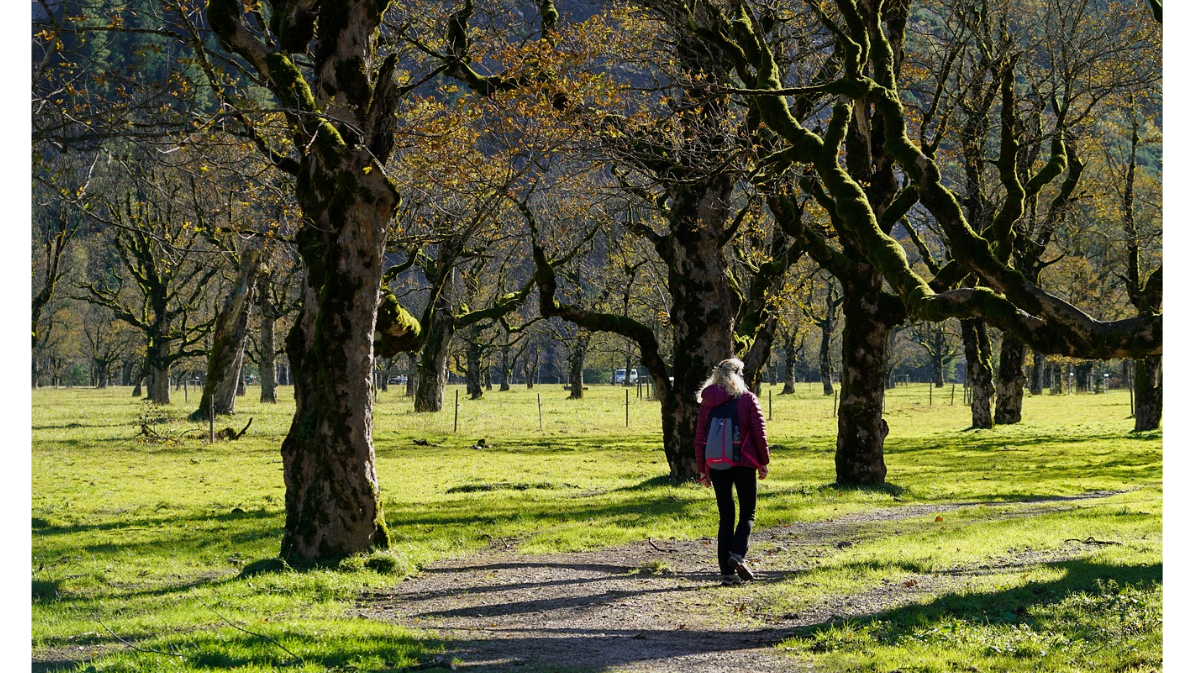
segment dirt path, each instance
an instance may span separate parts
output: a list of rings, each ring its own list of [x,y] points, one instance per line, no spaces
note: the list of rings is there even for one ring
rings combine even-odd
[[[749,556],[759,581],[739,587],[720,587],[715,581],[713,540],[646,542],[591,552],[532,556],[498,549],[460,560],[435,564],[392,590],[367,596],[359,603],[359,615],[434,631],[454,644],[444,659],[460,661],[457,670],[553,670],[557,666],[586,670],[727,672],[749,670],[759,673],[808,670],[773,647],[798,628],[847,617],[868,615],[909,604],[926,594],[962,582],[960,576],[1067,558],[1081,553],[1083,545],[1068,547],[1053,555],[1030,554],[1010,556],[996,566],[930,576],[912,574],[907,580],[884,585],[846,599],[830,600],[800,612],[766,620],[753,616],[752,605],[769,583],[807,569],[816,557],[898,528],[903,520],[986,504],[960,503],[887,508],[816,523],[790,525],[755,531]],[[1116,492],[1097,492],[1079,496],[1020,503],[991,503],[1018,507],[1006,516],[1028,517],[1071,508],[1074,501],[1106,497]]]

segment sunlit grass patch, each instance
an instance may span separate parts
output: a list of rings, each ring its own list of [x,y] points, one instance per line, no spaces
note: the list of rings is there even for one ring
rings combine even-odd
[[[1061,580],[1051,584],[1057,588],[1034,595],[1034,585],[1027,592],[1029,601],[1003,613],[982,607],[995,601],[994,593],[964,593],[947,600],[891,611],[866,620],[850,620],[819,627],[782,644],[781,649],[813,657],[821,670],[885,672],[896,670],[937,672],[962,671],[1158,671],[1162,665],[1162,591],[1158,580],[1128,584],[1098,579],[1091,582]],[[998,596],[998,609],[1006,608],[1011,596]]]
[[[279,405],[259,405],[255,388],[237,402],[237,418],[217,422],[240,429],[252,417],[252,429],[240,441],[207,444],[207,426],[185,420],[195,402],[148,410],[126,390],[38,390],[33,393],[32,607],[34,652],[64,653],[99,670],[383,670],[430,662],[444,647],[434,636],[353,617],[355,603],[364,592],[382,591],[432,563],[490,548],[527,554],[585,550],[645,540],[691,539],[714,535],[715,505],[709,491],[696,485],[671,486],[660,446],[660,406],[619,388],[593,385],[583,401],[567,401],[562,390],[544,386],[460,400],[457,434],[453,433],[453,388],[440,414],[415,414],[397,388],[381,393],[373,411],[379,481],[393,548],[346,559],[339,567],[296,571],[277,559],[284,520],[280,444],[291,422],[290,388],[281,388]],[[915,504],[975,505],[876,527],[884,534],[789,559],[803,571],[740,593],[759,597],[754,611],[779,615],[904,582],[915,575],[946,578],[963,567],[993,566],[958,587],[918,585],[933,610],[958,593],[963,602],[951,612],[962,630],[984,613],[993,625],[1003,614],[1053,605],[1071,592],[1101,597],[1095,582],[1116,580],[1119,592],[1141,591],[1149,605],[1160,562],[1162,443],[1160,433],[1131,433],[1126,395],[1028,398],[1023,426],[968,432],[968,408],[939,389],[928,408],[925,388],[902,387],[887,394],[889,484],[884,488],[846,489],[834,486],[835,426],[831,399],[800,386],[798,396],[773,395],[769,436],[774,454],[770,477],[762,482],[757,527],[839,519],[850,514]],[[856,638],[860,651],[803,652],[817,661],[923,647],[917,640]],[[1072,560],[1000,568],[1008,559],[1058,553]],[[151,441],[137,434],[143,420],[178,441]],[[1052,501],[1096,491],[1130,491],[1097,500]],[[1027,499],[1061,511],[1021,517]],[[1160,651],[1149,637],[1134,641],[1147,662]],[[1037,587],[1058,593],[1036,601],[1018,598]],[[646,562],[637,572],[665,575],[668,565]],[[134,652],[121,641],[182,656]],[[1079,572],[1067,564],[1079,559],[1102,572]],[[1068,607],[1097,614],[1115,603]],[[986,610],[989,603],[1009,606],[1000,613]]]

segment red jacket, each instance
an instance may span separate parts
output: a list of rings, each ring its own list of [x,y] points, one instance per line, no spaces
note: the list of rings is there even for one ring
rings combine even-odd
[[[741,433],[747,433],[748,441],[745,442],[740,459],[734,466],[766,466],[769,462],[769,453],[765,429],[765,419],[756,396],[751,392],[747,392],[739,398],[737,423]],[[707,473],[705,454],[708,415],[712,409],[730,400],[731,396],[721,386],[711,385],[703,389],[701,394],[702,400],[695,435],[695,454],[699,473]]]

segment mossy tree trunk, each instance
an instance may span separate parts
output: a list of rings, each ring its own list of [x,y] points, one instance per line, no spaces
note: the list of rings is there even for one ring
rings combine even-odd
[[[838,419],[837,447],[835,459],[837,483],[847,485],[879,485],[885,483],[886,469],[883,453],[884,442],[890,428],[882,415],[885,386],[886,362],[890,325],[883,313],[884,309],[877,300],[881,287],[881,275],[873,270],[863,279],[845,283],[843,304],[844,322],[842,337],[842,370]]]
[[[278,150],[258,134],[252,136],[274,165],[295,177],[296,197],[304,218],[294,240],[305,268],[301,308],[285,343],[294,382],[295,414],[282,448],[286,516],[280,554],[291,563],[311,563],[390,545],[380,499],[373,444],[371,383],[387,233],[400,198],[383,168],[394,146],[398,102],[403,95],[395,76],[397,58],[376,59],[382,16],[390,3],[371,0],[319,0],[271,3],[270,30],[260,29],[260,15],[236,0],[208,0],[206,19],[224,47],[244,59],[283,109],[292,147],[289,153]],[[404,313],[397,325],[420,325]]]
[[[994,412],[994,424],[1003,425],[1020,423],[1024,388],[1028,378],[1024,375],[1026,355],[1028,349],[1025,343],[1012,336],[1008,334],[1003,335],[1000,349],[996,397]]]
[[[990,362],[991,346],[985,324],[979,319],[960,319],[963,347],[966,359],[966,374],[971,392],[972,428],[989,429],[994,425],[992,407],[994,395],[993,372]]]
[[[654,373],[651,359],[644,364],[649,367],[661,401],[664,450],[673,483],[692,481],[698,477],[693,450],[699,406],[697,396],[702,383],[719,362],[732,356],[737,308],[729,281],[729,272],[723,249],[725,228],[729,224],[732,182],[728,176],[715,175],[692,192],[679,190],[671,216],[670,235],[656,242],[668,269],[667,285],[671,299],[670,323],[673,327],[674,355],[672,384],[662,366]]]
[[[300,191],[301,204],[311,221],[299,234],[299,247],[306,266],[302,308],[287,339],[287,355],[294,373],[296,413],[282,447],[287,516],[280,555],[294,563],[341,557],[390,544],[381,505],[372,440],[372,407],[373,339],[387,226],[398,197],[379,169],[376,179],[351,168],[355,164],[372,165],[371,158],[347,151],[345,167],[312,165],[312,192]],[[334,185],[348,174],[360,181],[347,190]]]

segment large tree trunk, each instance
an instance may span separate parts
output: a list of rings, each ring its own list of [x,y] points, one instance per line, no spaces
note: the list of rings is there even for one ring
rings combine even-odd
[[[719,362],[733,356],[735,316],[727,266],[719,238],[730,214],[732,183],[726,176],[714,176],[705,187],[701,198],[675,207],[680,224],[672,227],[673,233],[664,244],[669,246],[662,256],[668,263],[668,285],[672,301],[670,320],[673,327],[674,381],[662,380],[662,372],[653,372],[654,383],[661,401],[662,425],[665,453],[673,483],[693,481],[698,476],[694,455],[694,443],[699,405],[697,398],[700,386]],[[685,213],[687,204],[692,210]]]
[[[287,353],[295,378],[295,417],[281,448],[286,490],[286,519],[280,555],[290,562],[308,562],[341,557],[390,544],[381,504],[372,439],[371,377],[373,373],[375,323],[379,304],[386,233],[399,197],[380,170],[367,173],[360,167],[375,165],[362,147],[359,155],[347,150],[342,159],[345,165],[320,166],[314,154],[304,160],[306,171],[298,180],[299,201],[309,221],[297,234],[297,244],[306,267],[302,309],[287,339]],[[346,188],[347,175],[355,184]]]
[[[842,372],[838,421],[837,448],[835,458],[837,483],[843,485],[879,485],[885,483],[886,469],[883,454],[884,441],[890,429],[882,416],[884,393],[886,355],[890,326],[880,319],[877,301],[881,286],[881,276],[874,271],[869,274],[862,288],[853,282],[844,283],[842,350]]]
[[[994,423],[1000,425],[1021,423],[1021,411],[1023,399],[1023,390],[1027,379],[1024,373],[1024,365],[1028,348],[1024,343],[1007,333],[1003,336],[1000,350],[996,401],[994,412]]]
[[[932,380],[935,387],[940,388],[944,387],[945,383],[944,368],[944,362],[942,357],[937,356],[932,358],[931,362],[932,366]]]
[[[994,423],[992,408],[994,393],[993,374],[990,362],[991,350],[990,342],[984,322],[978,318],[960,319],[963,347],[966,358],[966,372],[969,382],[971,393],[972,427],[980,429],[988,429],[993,427]]]
[[[1159,429],[1162,417],[1162,356],[1151,356],[1140,360],[1135,361],[1134,393],[1135,397],[1135,431],[1147,431]]]
[[[270,299],[267,289],[267,279],[263,276],[259,282],[258,292],[261,324],[259,337],[260,377],[261,386],[260,403],[277,404],[277,383],[278,373],[276,367],[275,344],[275,322],[278,317],[277,311]]]
[[[414,403],[415,412],[438,412],[443,408],[445,388],[448,382],[447,375],[447,366],[449,351],[449,345],[455,330],[453,322],[450,288],[454,285],[451,277],[445,289],[438,294],[427,328],[427,338],[420,354]],[[455,277],[457,271],[452,272]]]
[[[163,368],[151,368],[146,384],[147,394],[147,399],[156,404],[166,405],[170,403],[170,385],[169,364]]]
[[[585,361],[592,335],[590,331],[580,329],[570,349],[568,359],[570,392],[569,399],[583,399],[584,381],[583,377],[585,365]]]

